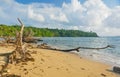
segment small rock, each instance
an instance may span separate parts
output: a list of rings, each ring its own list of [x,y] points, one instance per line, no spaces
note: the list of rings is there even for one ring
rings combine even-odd
[[[114,66],[113,68],[113,72],[119,73],[120,75],[120,67]]]

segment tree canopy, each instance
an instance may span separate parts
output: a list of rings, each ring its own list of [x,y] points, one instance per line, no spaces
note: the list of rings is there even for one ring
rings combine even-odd
[[[26,28],[25,26],[24,33],[26,33],[33,32],[33,36],[38,37],[98,37],[98,35],[94,32],[90,31],[92,32],[86,32],[79,30],[72,30],[58,29],[53,29],[43,28],[39,28],[28,26]],[[19,31],[20,30],[20,26],[16,25],[8,25],[0,24],[0,36],[15,36],[16,35],[16,31]]]

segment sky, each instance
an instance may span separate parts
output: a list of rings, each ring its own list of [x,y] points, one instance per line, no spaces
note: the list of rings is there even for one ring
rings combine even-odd
[[[23,21],[25,25],[30,26],[32,26],[42,28],[51,28],[66,29],[70,29],[87,31],[91,31],[95,32],[100,36],[120,36],[120,0],[0,0],[0,24],[6,24],[10,25],[19,24],[17,20],[17,18],[19,18]]]

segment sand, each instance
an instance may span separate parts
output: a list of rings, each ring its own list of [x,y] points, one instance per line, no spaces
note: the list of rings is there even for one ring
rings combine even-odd
[[[9,64],[7,68],[9,73],[12,74],[21,75],[21,77],[120,77],[115,74],[116,73],[110,72],[110,71],[112,67],[106,64],[101,63],[89,60],[81,57],[75,54],[62,52],[58,51],[48,50],[44,49],[32,48],[33,49],[28,49],[33,52],[32,55],[35,60],[34,62],[26,62],[28,63],[24,62],[19,64],[13,65],[14,64]],[[0,52],[2,52],[4,48],[4,51],[10,51],[14,49],[13,47],[9,48],[11,47],[6,48],[0,47]]]

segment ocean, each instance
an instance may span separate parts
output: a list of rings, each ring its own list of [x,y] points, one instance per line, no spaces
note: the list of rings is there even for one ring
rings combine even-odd
[[[95,49],[80,49],[80,52],[72,51],[75,53],[83,57],[91,59],[102,62],[116,66],[116,65],[119,66],[120,66],[120,37],[42,37],[41,39],[44,41],[37,43],[39,44],[44,43],[46,43],[50,46],[54,48],[63,49],[70,49],[78,47],[84,47],[99,48],[104,47],[108,45],[111,45],[115,47],[113,48],[109,48],[97,50]]]

